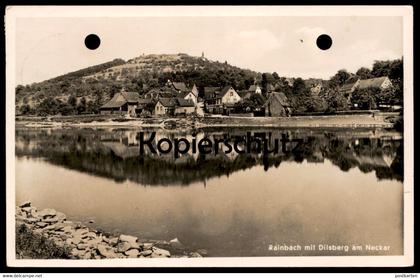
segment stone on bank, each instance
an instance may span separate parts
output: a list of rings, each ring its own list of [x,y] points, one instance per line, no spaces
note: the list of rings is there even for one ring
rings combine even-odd
[[[168,250],[158,247],[152,242],[139,242],[138,238],[134,236],[122,234],[115,236],[110,235],[106,236],[101,232],[85,226],[78,222],[67,221],[65,214],[58,212],[53,209],[44,209],[39,211],[31,205],[31,201],[26,201],[16,207],[16,226],[25,226],[35,235],[44,237],[54,243],[57,247],[70,250],[69,255],[71,259],[102,259],[125,258],[166,258],[173,257]],[[180,242],[177,239],[172,241],[170,245],[181,246]],[[197,253],[193,252],[185,255],[188,257],[197,257]]]

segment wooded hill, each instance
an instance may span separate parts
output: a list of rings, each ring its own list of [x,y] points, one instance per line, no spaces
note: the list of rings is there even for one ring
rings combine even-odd
[[[143,94],[152,88],[164,86],[168,79],[185,83],[191,86],[195,83],[200,88],[206,86],[224,86],[229,84],[238,89],[244,89],[253,84],[255,79],[262,76],[257,72],[229,65],[227,61],[223,63],[209,60],[203,57],[193,57],[183,53],[171,55],[167,54],[157,55],[142,55],[136,58],[125,61],[121,59],[116,59],[110,62],[86,68],[50,79],[45,81],[24,86],[19,84],[16,88],[16,112],[23,114],[54,114],[59,113],[66,114],[71,113],[73,107],[80,105],[79,111],[94,112],[114,94],[124,88],[129,91],[135,91]]]

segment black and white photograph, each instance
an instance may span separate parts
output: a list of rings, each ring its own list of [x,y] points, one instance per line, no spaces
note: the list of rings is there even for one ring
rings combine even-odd
[[[119,7],[11,6],[6,9],[5,22],[6,29],[7,237],[7,261],[9,266],[145,266],[409,266],[413,264],[413,71],[412,8],[403,6],[383,7],[317,7],[269,6],[223,7],[187,6]]]

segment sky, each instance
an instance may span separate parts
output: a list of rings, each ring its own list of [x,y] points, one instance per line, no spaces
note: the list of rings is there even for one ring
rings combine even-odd
[[[193,56],[200,56],[203,51],[205,57],[213,61],[227,62],[232,65],[261,72],[277,72],[280,76],[327,79],[341,69],[354,72],[361,67],[371,67],[375,60],[384,60],[401,58],[403,53],[402,24],[402,17],[378,16],[355,16],[325,17],[283,16],[197,17],[121,17],[73,18],[69,17],[55,18],[16,18],[16,84],[28,84],[41,81],[63,74],[90,66],[120,58],[127,60],[145,54],[167,54],[186,53]],[[101,46],[95,50],[88,50],[84,44],[85,37],[93,32],[101,38]],[[332,47],[325,51],[319,49],[316,44],[316,38],[322,34],[328,34],[333,40]]]

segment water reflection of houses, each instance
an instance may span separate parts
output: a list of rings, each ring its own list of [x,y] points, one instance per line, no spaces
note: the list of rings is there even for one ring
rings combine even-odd
[[[252,139],[251,152],[245,154],[258,160],[263,156],[281,158],[285,161],[289,160],[296,161],[303,161],[303,159],[310,163],[320,163],[324,161],[326,152],[324,143],[314,139],[303,139],[290,132],[276,130],[274,131],[263,132],[257,131],[252,132],[246,131],[236,131],[233,133],[224,132],[207,133],[202,131],[194,134],[182,134],[162,132],[157,132],[152,144],[157,153],[153,153],[148,147],[143,148],[145,151],[144,156],[150,159],[154,159],[178,165],[192,163],[197,163],[199,158],[209,160],[220,160],[233,161],[247,151],[246,140]],[[371,167],[390,167],[396,156],[396,152],[386,153],[387,146],[389,148],[392,141],[386,138],[380,139],[375,139],[364,138],[360,139],[348,140],[341,152],[342,157],[336,160],[344,160],[362,168]],[[107,148],[116,156],[122,159],[140,157],[139,134],[135,131],[126,131],[118,133],[101,135],[101,143]],[[195,140],[198,142],[204,138],[206,138],[211,141],[213,146],[210,153],[203,155],[196,151],[194,153],[191,145],[187,152],[175,155],[174,148],[169,152],[164,151],[162,152],[157,148],[158,142],[163,139],[169,139],[169,141],[174,142],[176,138],[184,138],[191,143]],[[258,140],[266,142],[268,150],[277,152],[265,154],[257,148],[258,144]],[[369,146],[368,150],[381,148],[385,150],[379,153],[370,151],[364,153],[360,146]],[[232,147],[230,148],[221,141],[228,139]],[[161,146],[163,150],[169,149],[169,145],[165,142]],[[235,140],[242,143],[237,145],[237,150],[232,146]],[[185,150],[186,146],[183,142],[179,145],[181,150]],[[214,147],[217,141],[219,147]]]
[[[194,133],[158,129],[153,143],[155,147],[159,139],[168,138],[172,141],[176,138],[185,138],[189,141],[207,138],[213,142],[227,138],[234,139],[244,139],[248,136],[267,139],[270,150],[274,147],[276,139],[280,139],[279,153],[263,154],[255,150],[255,144],[251,149],[251,153],[239,153],[233,149],[230,153],[224,153],[228,148],[223,143],[219,143],[219,152],[215,154],[215,147],[210,154],[193,153],[192,149],[176,158],[173,152],[152,154],[146,147],[146,153],[140,157],[139,142],[139,131],[131,130],[104,130],[96,131],[83,129],[77,130],[51,130],[49,133],[41,130],[34,132],[16,131],[16,143],[15,148],[17,156],[42,157],[48,162],[68,168],[121,181],[128,180],[147,185],[189,184],[195,182],[203,182],[214,177],[226,175],[255,166],[264,166],[264,170],[279,166],[282,162],[299,163],[306,161],[312,163],[321,163],[327,159],[344,171],[357,167],[365,173],[374,171],[379,179],[403,179],[403,149],[402,140],[399,134],[365,131],[358,133],[347,131],[332,132],[268,129],[257,129],[248,134],[248,130],[238,129],[214,130],[208,129],[195,131]],[[245,144],[239,144],[238,148],[240,152],[246,150]]]
[[[132,131],[122,131],[124,132],[113,133],[101,135],[100,141],[104,146],[112,151],[115,156],[125,159],[132,157],[139,157],[139,144],[136,137],[138,132]]]

